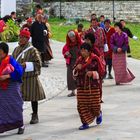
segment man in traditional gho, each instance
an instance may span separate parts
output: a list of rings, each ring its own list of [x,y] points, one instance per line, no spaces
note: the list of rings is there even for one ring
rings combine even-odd
[[[44,67],[48,67],[48,66],[45,62],[45,54],[46,56],[45,51],[46,51],[45,44],[45,40],[47,33],[47,28],[43,22],[43,16],[40,14],[38,14],[36,18],[36,21],[32,24],[30,32],[31,32],[32,42],[33,46],[40,52],[42,62],[42,66]]]
[[[75,65],[76,60],[79,55],[81,42],[81,38],[79,37],[78,33],[72,30],[68,32],[66,39],[66,43],[64,47],[63,48],[62,53],[66,61],[67,71],[67,82],[68,90],[72,91],[70,92],[72,93],[68,94],[68,98],[69,97],[75,96],[76,84],[75,80],[73,78],[73,72],[72,74],[74,63]]]
[[[38,101],[41,100],[45,99],[45,93],[43,89],[42,84],[41,84],[38,76],[40,75],[41,71],[41,61],[39,51],[38,53],[37,49],[30,45],[29,41],[30,37],[30,33],[28,29],[26,28],[22,30],[21,30],[20,34],[19,45],[14,51],[13,53],[13,57],[22,65],[25,71],[23,77],[23,83],[21,89],[23,96],[23,100],[26,101],[30,101],[32,106],[32,112],[33,110],[32,117],[30,123],[31,124],[35,124],[39,122],[38,115]]]
[[[85,32],[89,33],[87,32],[89,32],[93,33],[95,37],[95,41],[94,46],[98,48],[99,48],[101,55],[101,56],[104,61],[104,52],[107,52],[108,51],[108,47],[106,37],[104,30],[100,27],[98,25],[98,19],[96,18],[97,19],[92,19],[91,22],[91,26],[89,30]]]
[[[106,65],[108,66],[106,66],[108,73],[107,79],[108,78],[109,79],[113,79],[113,77],[111,73],[112,69],[112,51],[110,42],[111,36],[115,33],[115,29],[112,27],[111,26],[111,21],[108,19],[106,19],[104,23],[105,25],[104,29],[107,40],[107,42],[109,50],[108,52],[105,52],[105,57]]]
[[[119,22],[117,23],[115,23],[114,28],[115,26],[115,31],[116,31],[111,37],[111,42],[110,42],[112,50],[113,50],[112,61],[112,63],[115,75],[115,79],[116,85],[118,85],[128,83],[132,81],[135,77],[127,67],[126,54],[128,49],[128,45],[129,43],[127,34],[123,32],[123,28],[121,23]]]
[[[126,33],[128,36],[128,37],[133,39],[136,40],[139,38],[135,36],[134,36],[129,28],[126,27],[126,22],[124,20],[120,20],[120,24],[121,23],[123,28],[122,31]],[[130,55],[131,51],[130,44],[128,47],[127,53],[129,54],[128,57],[131,57],[131,53]]]
[[[101,59],[100,61],[99,57],[92,52],[92,46],[88,43],[83,43],[81,46],[81,55],[77,60],[74,67],[73,74],[77,84],[77,107],[82,124],[83,125],[79,127],[79,130],[83,130],[88,129],[90,124],[96,119],[96,124],[101,124],[102,120],[101,104],[100,91],[100,77],[102,77],[104,73],[104,71],[102,68]]]
[[[104,55],[104,53],[108,51],[108,47],[105,33],[103,28],[102,28],[98,26],[99,22],[98,24],[98,19],[97,18],[93,19],[91,21],[91,26],[89,30],[85,32],[88,33],[93,33],[95,37],[95,41],[94,46],[96,49],[97,47],[100,52],[100,58],[102,62],[103,65],[104,63],[104,67],[106,65]],[[100,89],[102,89],[102,83],[103,79],[101,79],[100,86],[101,86]],[[102,96],[102,92],[101,90],[101,94]]]

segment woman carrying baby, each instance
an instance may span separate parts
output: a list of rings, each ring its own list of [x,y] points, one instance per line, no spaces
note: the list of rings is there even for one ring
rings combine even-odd
[[[1,44],[0,42],[0,133],[15,129],[18,129],[18,134],[22,134],[24,133],[23,116],[22,111],[23,113],[23,103],[20,88],[22,82],[21,78],[23,73],[23,69],[21,65],[16,62],[15,59],[8,55],[9,49],[8,45],[7,44],[2,42]]]

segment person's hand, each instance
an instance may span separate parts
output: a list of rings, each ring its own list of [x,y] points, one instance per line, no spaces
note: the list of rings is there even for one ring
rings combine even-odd
[[[119,47],[117,50],[118,53],[121,53],[122,51],[121,47],[120,49]]]
[[[92,71],[89,71],[85,74],[89,77],[92,77],[93,73]]]
[[[71,57],[71,53],[70,55],[69,51],[68,51],[65,53],[66,57]]]
[[[78,64],[76,67],[76,70],[81,70],[82,68],[82,64]]]
[[[0,77],[0,81],[5,81],[6,79],[10,78],[10,75],[1,75]]]
[[[24,62],[20,65],[24,68],[26,68],[26,63]]]

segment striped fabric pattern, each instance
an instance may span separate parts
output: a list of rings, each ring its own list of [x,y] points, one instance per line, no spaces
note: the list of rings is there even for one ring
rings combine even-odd
[[[21,87],[23,95],[24,102],[25,101],[37,101],[42,100],[46,98],[45,95],[45,94],[39,79],[37,76],[33,76],[35,77],[23,78],[23,82],[24,81]]]
[[[4,90],[0,88],[0,133],[4,133],[3,132],[11,130],[16,129],[23,126],[23,113],[22,115],[23,111],[23,104],[22,95],[20,91],[20,85],[19,83],[10,81],[10,82],[7,89],[5,90]]]
[[[98,88],[85,89],[80,87],[77,90],[77,102],[78,100],[77,106],[80,118],[81,118],[81,121],[84,125],[84,123],[89,124],[91,124],[93,122],[96,117],[100,115],[101,106],[100,101],[101,103],[100,94],[100,89]]]
[[[113,53],[113,55],[112,62],[115,75],[115,79],[116,83],[128,83],[132,81],[135,77],[132,73],[127,67],[126,57],[126,53],[116,54]]]
[[[24,101],[37,101],[45,99],[45,93],[38,77],[39,74],[40,76],[41,70],[41,60],[40,55],[36,48],[33,47],[33,48],[24,53],[24,58],[20,58],[18,61],[19,63],[28,62],[33,62],[34,67],[34,71],[32,72],[25,72],[23,76],[23,78],[22,91]],[[13,57],[16,59],[20,53],[28,47],[31,45],[29,43],[26,47],[22,47],[20,46],[15,49],[13,53]]]

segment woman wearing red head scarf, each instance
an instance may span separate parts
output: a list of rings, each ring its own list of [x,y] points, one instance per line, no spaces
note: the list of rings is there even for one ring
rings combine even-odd
[[[80,48],[81,43],[82,45],[81,39],[78,34],[77,32],[76,34],[76,32],[72,30],[68,32],[66,39],[66,43],[64,47],[63,46],[63,50],[62,52],[66,61],[67,69],[67,82],[68,90],[69,90],[73,91],[68,95],[68,97],[75,96],[75,92],[76,86],[75,80],[73,78],[73,67],[75,64],[77,58],[79,54]]]

